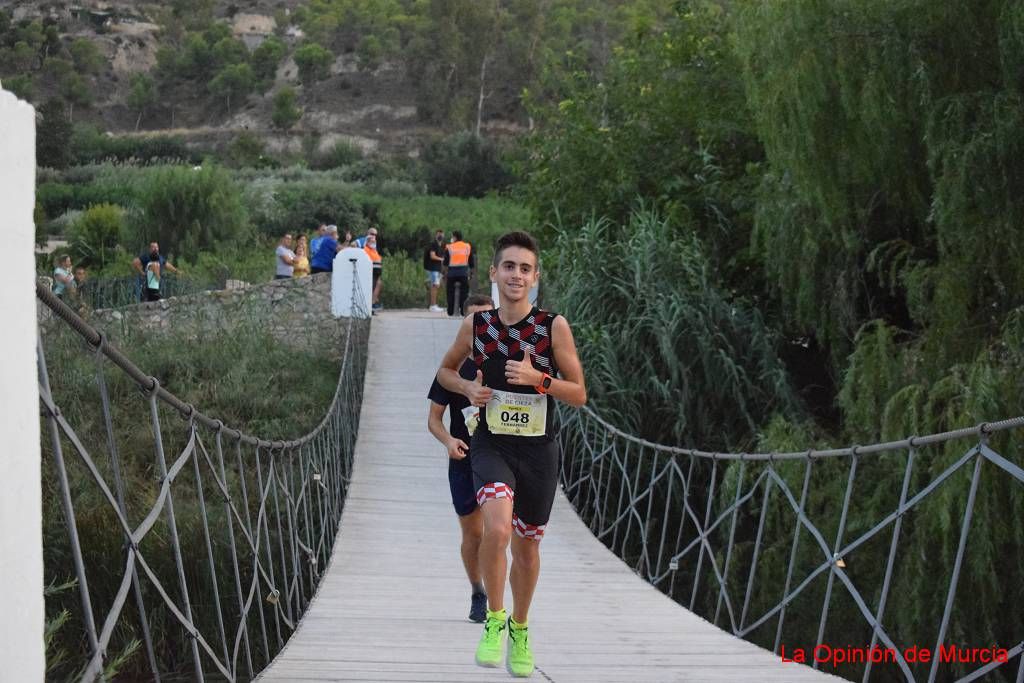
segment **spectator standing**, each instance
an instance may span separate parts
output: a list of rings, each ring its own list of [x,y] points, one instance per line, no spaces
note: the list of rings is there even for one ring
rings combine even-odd
[[[159,283],[165,270],[171,273],[180,274],[181,270],[175,267],[160,253],[159,244],[155,241],[150,243],[148,251],[141,254],[133,260],[132,265],[139,275],[139,279],[142,290],[142,300],[147,301],[148,294],[146,291],[149,283],[148,268],[149,263],[155,262],[159,264],[159,271],[157,275],[157,282]]]
[[[286,233],[281,239],[276,250],[276,266],[275,279],[292,279],[296,256],[295,252],[291,249],[293,238],[290,233]]]
[[[380,310],[383,306],[380,302],[382,262],[382,257],[377,248],[377,239],[378,233],[376,228],[371,227],[368,231],[362,248],[370,258],[372,265],[372,311]]]
[[[337,252],[342,248],[337,240],[338,234],[338,228],[332,225],[328,227],[328,232],[320,242],[310,261],[311,273],[332,272],[334,258]]]
[[[91,288],[88,282],[88,276],[85,266],[76,266],[74,269],[74,282],[75,292],[82,306],[89,302],[90,290]]]
[[[295,260],[293,272],[293,277],[298,278],[305,277],[310,274],[309,252],[307,243],[307,239],[305,235],[299,235],[295,251]]]
[[[321,221],[318,227],[316,234],[310,242],[310,255],[315,254],[323,238],[329,234],[329,226]]]
[[[447,245],[444,260],[444,265],[447,269],[446,280],[447,312],[449,316],[457,314],[463,317],[465,301],[469,295],[470,283],[475,270],[476,258],[471,243],[463,241],[462,232],[456,229],[453,233],[453,241]]]
[[[443,230],[436,230],[433,242],[427,245],[424,251],[424,268],[426,275],[426,285],[429,295],[429,305],[428,310],[432,312],[440,312],[444,310],[437,305],[437,298],[440,285],[445,252],[444,239],[444,234]]]
[[[64,299],[75,290],[75,284],[72,272],[72,264],[70,255],[64,254],[57,259],[53,274],[54,281],[52,291],[59,298]]]
[[[161,298],[160,290],[161,266],[159,261],[150,261],[146,267],[146,278],[145,301],[148,302],[159,301]]]

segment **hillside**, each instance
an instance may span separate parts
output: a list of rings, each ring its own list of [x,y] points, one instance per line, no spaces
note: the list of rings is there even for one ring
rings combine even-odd
[[[600,70],[617,38],[650,24],[657,11],[646,3],[624,3],[617,0],[570,0],[481,3],[424,3],[411,0],[321,0],[313,3],[294,0],[177,0],[161,3],[88,0],[40,2],[0,0],[0,77],[5,87],[39,105],[56,97],[65,102],[72,121],[115,134],[174,132],[196,147],[218,148],[242,131],[258,132],[271,153],[326,150],[342,139],[359,146],[364,153],[416,154],[426,140],[452,130],[475,129],[488,136],[515,135],[532,125],[522,95],[544,96],[545,82],[582,67]]]
[[[141,116],[139,132],[171,132],[206,147],[217,147],[241,130],[260,132],[270,151],[299,151],[302,137],[318,135],[320,148],[325,151],[341,138],[359,145],[365,153],[380,150],[393,152],[417,149],[424,139],[441,132],[441,126],[423,124],[417,119],[415,103],[404,86],[403,68],[389,62],[370,72],[357,70],[353,54],[339,54],[331,65],[329,77],[309,88],[298,82],[298,70],[293,59],[285,58],[276,70],[272,85],[266,93],[249,95],[238,109],[227,111],[201,90],[187,87],[175,87],[172,97],[162,97]],[[139,113],[128,104],[132,75],[150,73],[157,65],[157,52],[165,32],[155,20],[160,8],[144,4],[88,1],[79,4],[23,2],[4,3],[15,19],[56,19],[61,25],[60,39],[66,43],[83,37],[97,46],[105,64],[87,80],[95,98],[88,109],[77,108],[73,120],[95,124],[102,130],[120,133],[134,132]],[[277,25],[267,2],[246,2],[243,11],[217,18],[230,26],[232,35],[252,50],[272,35]],[[289,85],[296,89],[298,106],[305,111],[296,125],[287,132],[274,129],[271,122],[273,95]],[[35,99],[41,100],[61,94],[57,79],[45,74],[36,83]],[[301,32],[293,27],[282,38],[291,49],[301,38]],[[516,128],[499,121],[500,129]],[[277,6],[298,4],[278,2]]]

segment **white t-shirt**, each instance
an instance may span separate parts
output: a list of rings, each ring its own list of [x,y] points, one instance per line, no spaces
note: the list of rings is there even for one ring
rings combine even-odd
[[[294,260],[295,256],[294,252],[283,245],[279,245],[276,250],[276,275],[281,276],[292,277],[294,269],[292,265],[287,264],[283,257],[287,257],[290,259]]]

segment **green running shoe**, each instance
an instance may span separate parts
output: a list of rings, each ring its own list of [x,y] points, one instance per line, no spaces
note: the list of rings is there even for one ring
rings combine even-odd
[[[509,636],[510,644],[507,657],[507,671],[515,677],[530,677],[534,670],[534,659],[529,644],[528,630],[527,626],[518,624],[509,619]]]
[[[506,629],[506,623],[507,615],[505,610],[495,611],[488,610],[484,630],[476,651],[476,663],[481,666],[488,667],[496,667],[500,665],[502,656],[503,642]]]

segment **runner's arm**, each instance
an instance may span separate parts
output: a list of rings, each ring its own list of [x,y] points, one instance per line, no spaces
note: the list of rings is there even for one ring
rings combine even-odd
[[[561,315],[554,319],[552,334],[552,342],[555,360],[561,377],[552,379],[551,385],[547,393],[555,398],[575,407],[583,406],[587,401],[587,395],[582,367],[578,357],[574,339],[569,323]]]
[[[458,369],[461,364],[472,352],[473,326],[473,318],[470,314],[462,321],[456,338],[443,358],[437,374],[438,381],[442,386],[450,391],[465,395],[470,401],[472,405],[481,406],[491,399],[492,389],[482,386],[482,374],[477,370],[477,379],[473,381],[463,379],[459,376]]]
[[[428,416],[428,430],[446,449],[450,458],[457,459],[461,459],[466,456],[468,449],[468,445],[461,440],[449,434],[443,425],[442,418],[446,406],[430,401],[430,406]]]

